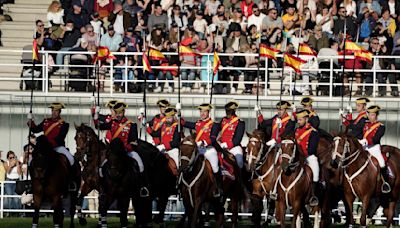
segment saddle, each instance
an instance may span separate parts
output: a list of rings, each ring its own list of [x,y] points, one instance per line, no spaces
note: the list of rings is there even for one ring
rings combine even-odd
[[[168,167],[171,172],[174,176],[178,176],[179,175],[177,167],[174,160],[166,153],[163,155],[165,155],[168,161]]]
[[[221,171],[224,180],[226,179],[235,180],[235,178],[236,174],[234,170],[234,166],[228,161],[226,160],[228,159],[231,161],[235,162],[235,159],[232,154],[231,156],[230,153],[227,158],[224,158],[222,154],[223,153],[218,153],[218,158],[220,166],[220,168],[223,170]]]

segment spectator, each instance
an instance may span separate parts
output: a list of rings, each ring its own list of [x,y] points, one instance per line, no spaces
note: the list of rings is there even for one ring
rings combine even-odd
[[[267,41],[271,47],[275,48],[279,50],[283,51],[282,48],[283,45],[282,44],[283,38],[282,29],[281,29],[277,27],[271,31],[267,37]]]
[[[325,32],[324,34],[322,31],[322,27],[317,25],[314,29],[314,33],[311,35],[310,36],[308,42],[311,47],[314,48],[315,51],[318,52],[323,48],[328,48],[329,46],[329,39]]]
[[[114,5],[112,0],[95,0],[95,3],[94,10],[96,13],[97,11],[99,15],[99,19],[103,20],[104,22],[108,22],[108,17],[110,13],[114,10]]]
[[[205,3],[205,14],[207,17],[211,17],[217,14],[217,10],[221,3],[219,2],[221,1],[213,0],[206,0]]]
[[[188,46],[196,46],[198,41],[200,40],[199,36],[196,33],[193,27],[191,26],[189,26],[185,31],[183,36],[182,39],[182,43],[189,42],[187,45]],[[187,44],[182,44],[185,45]]]
[[[246,44],[247,44],[247,40],[245,36],[241,34],[240,25],[236,23],[233,24],[231,24],[232,28],[232,30],[227,39],[226,44],[226,48],[230,48],[235,52],[239,52],[240,47]]]
[[[335,0],[320,0],[318,1],[317,2],[317,12],[320,13],[322,12],[323,8],[328,8],[329,11],[331,15],[336,15],[337,13],[337,5]]]
[[[304,34],[308,34],[308,32],[313,30],[315,26],[316,25],[315,20],[312,19],[311,13],[309,9],[305,7],[304,12],[305,15],[301,21],[301,26],[303,30],[301,30],[305,33],[301,36],[305,36]]]
[[[182,32],[187,28],[188,22],[187,18],[185,14],[181,12],[181,9],[179,5],[176,5],[173,7],[172,14],[169,18],[169,26],[170,28],[173,23],[176,23],[178,27],[179,27]]]
[[[115,92],[119,92],[123,87],[126,79],[131,80],[133,80],[133,71],[130,70],[127,72],[121,67],[125,66],[125,55],[117,55],[116,58],[114,65],[116,66],[115,70],[114,79],[114,90]],[[118,52],[122,52],[123,53],[127,51],[127,47],[126,43],[122,42],[119,46]],[[127,73],[129,76],[130,73],[131,77],[127,77]]]
[[[363,13],[359,15],[358,22],[359,25],[360,23],[360,31],[359,38],[359,42],[364,42],[368,43],[369,41],[370,36],[376,25],[376,21],[371,17],[367,7],[364,7],[364,9]]]
[[[162,30],[165,30],[168,26],[168,18],[166,14],[162,12],[162,9],[160,5],[156,5],[154,10],[154,14],[152,14],[149,16],[147,25],[150,32],[155,26],[161,26]]]
[[[224,5],[220,4],[217,8],[216,14],[212,17],[212,23],[214,23],[215,24],[218,19],[219,15],[223,14],[225,17],[225,9]]]
[[[134,22],[134,17],[136,17],[137,12],[142,11],[142,10],[138,5],[136,1],[137,0],[126,0],[123,4],[123,10],[131,15],[132,21],[132,27],[135,27],[137,24],[137,20],[135,24]]]
[[[201,84],[199,89],[199,93],[203,94],[205,91],[207,84],[207,82],[212,80],[213,75],[214,75],[212,71],[208,71],[207,69],[202,69],[201,68],[199,77],[202,82],[206,82]],[[213,45],[212,41],[208,41],[207,39],[201,39],[199,43],[197,50],[199,53],[211,53],[213,49]],[[209,58],[207,55],[204,55],[199,57],[200,66],[206,68],[211,65],[212,67],[213,62],[213,58],[211,54]],[[214,76],[217,77],[219,76]]]
[[[241,8],[240,7],[241,1],[237,0],[224,0],[223,3],[223,4],[225,8],[230,10],[232,13],[233,9]]]
[[[279,12],[279,15],[284,14],[284,12],[288,12],[286,11],[291,7],[296,8],[294,9],[298,8],[296,6],[296,1],[294,0],[284,0],[280,3],[282,10],[281,8],[281,12]]]
[[[179,57],[176,55],[169,55],[165,57],[169,60],[162,63],[161,62],[161,66],[166,67],[166,69],[161,69],[158,73],[158,80],[167,80],[171,82],[169,82],[166,90],[164,90],[165,82],[160,82],[158,83],[158,87],[153,91],[156,92],[160,92],[165,91],[171,94],[174,90],[173,76],[177,76],[178,73],[177,70],[168,68],[168,66],[174,66],[176,67],[179,61]],[[163,49],[160,50],[163,52],[176,52],[176,49],[174,48],[169,40],[165,40],[163,44]]]
[[[367,8],[367,11],[370,13],[375,12],[379,15],[381,15],[381,6],[377,0],[363,0],[359,5],[359,14],[365,13],[364,8]]]
[[[171,27],[168,34],[168,39],[169,43],[165,43],[164,41],[163,49],[165,49],[170,46],[172,46],[173,49],[177,49],[178,47],[178,43],[180,39],[179,28],[178,29],[178,24],[174,23],[170,25],[172,26]]]
[[[245,32],[247,28],[247,21],[245,17],[243,16],[242,9],[240,8],[236,8],[238,9],[234,9],[233,14],[229,22],[230,26],[232,23],[236,23],[240,25],[241,31]]]
[[[328,35],[328,37],[331,37],[333,32],[332,31],[334,24],[333,16],[328,7],[323,7],[322,12],[316,15],[316,23],[317,25],[322,27],[322,31]]]
[[[53,31],[55,26],[59,27],[60,25],[64,25],[63,16],[64,18],[64,9],[61,8],[61,3],[58,1],[52,1],[52,2],[49,6],[47,11],[47,15],[48,27],[53,27]]]
[[[116,51],[119,49],[119,45],[122,41],[122,37],[119,35],[115,34],[114,28],[113,25],[109,25],[108,28],[108,32],[101,37],[100,46],[104,46],[108,47],[110,51]]]
[[[286,32],[290,33],[288,34],[292,34],[296,31],[294,30],[299,27],[301,21],[299,15],[296,11],[295,7],[291,5],[287,8],[286,13],[282,17],[282,21]]]
[[[246,55],[245,58],[246,65],[244,66],[247,68],[255,68],[253,69],[255,70],[248,70],[244,71],[244,81],[246,82],[245,87],[245,91],[244,89],[243,94],[252,94],[252,90],[253,84],[248,82],[254,82],[255,79],[257,75],[257,71],[256,70],[259,63],[258,56],[254,56]],[[256,54],[257,52],[257,47],[254,43],[249,46],[248,44],[243,45],[241,51],[247,54]]]
[[[338,11],[338,13],[339,17],[334,21],[333,33],[336,37],[341,38],[343,37],[344,31],[344,22],[346,19],[346,34],[350,35],[353,38],[355,38],[357,33],[357,26],[353,18],[351,17],[346,17],[346,15],[347,13],[345,8],[344,7],[340,7]]]
[[[7,154],[7,160],[4,165],[6,173],[6,181],[14,181],[14,182],[20,179],[21,171],[21,166],[14,152],[10,150]],[[19,209],[20,207],[20,203],[18,198],[14,197],[9,197],[5,199],[5,208],[10,209]],[[10,196],[16,195],[15,191],[16,183],[6,183],[4,187],[5,195],[9,195]]]
[[[253,13],[252,15],[248,17],[248,21],[247,26],[256,25],[257,29],[257,31],[261,31],[263,21],[266,17],[266,15],[262,13],[261,12],[257,5],[254,5],[253,8]]]
[[[38,45],[41,46],[42,46],[44,40],[45,30],[43,21],[39,20],[37,20],[35,24],[36,24],[36,31],[35,38],[36,40]]]
[[[266,29],[268,33],[272,33],[270,32],[275,28],[280,28],[281,30],[283,29],[283,25],[282,18],[280,17],[278,17],[278,12],[276,8],[269,9],[267,17],[265,17],[262,23],[262,26],[263,30]]]
[[[124,11],[122,6],[122,2],[118,0],[114,2],[114,10],[109,14],[108,19],[111,25],[113,25],[116,34],[122,36],[129,27],[131,27],[132,21],[130,13]]]
[[[99,36],[96,35],[94,31],[94,27],[90,24],[87,24],[85,27],[86,32],[83,34],[82,35],[81,39],[85,40],[90,45],[92,45],[96,47],[99,46],[100,40],[99,41]]]
[[[384,9],[388,9],[390,13],[390,14],[393,18],[397,18],[398,14],[399,16],[400,8],[400,2],[397,0],[390,0],[386,1],[381,1],[382,7]]]
[[[269,10],[275,8],[275,4],[273,0],[261,0],[258,5],[259,8],[262,13],[266,15],[268,14]]]
[[[81,34],[78,28],[74,26],[74,22],[71,20],[67,20],[65,27],[62,27],[63,31],[60,36],[60,37],[62,41],[62,46],[60,50],[64,52],[68,51],[76,44],[78,40],[81,36]],[[63,65],[65,53],[57,53],[57,56],[56,61],[57,65]]]
[[[382,24],[384,29],[388,31],[388,34],[393,38],[396,30],[396,23],[394,19],[390,17],[390,11],[388,9],[384,9],[386,10],[383,10],[382,17],[377,21],[380,22]]]
[[[95,12],[91,14],[91,19],[90,24],[93,26],[94,32],[96,35],[97,36],[100,38],[100,36],[104,34],[103,22],[101,21],[99,17],[99,13],[97,12]]]
[[[357,6],[355,1],[353,0],[344,0],[340,5],[340,7],[344,7],[346,12],[346,15],[351,17],[356,18],[357,16],[357,9],[356,11]]]
[[[3,151],[0,150],[0,182],[6,181],[5,180],[6,175],[5,164],[6,162],[2,159],[2,155]]]
[[[191,55],[185,55],[180,57],[181,65],[182,66],[181,71],[181,77],[182,81],[190,80],[194,80],[196,76],[196,70],[193,68],[196,67],[196,57]],[[183,82],[182,85],[182,90],[183,94],[185,92],[190,93],[192,89],[193,83],[191,82]]]
[[[317,21],[316,20],[317,11],[316,2],[315,0],[303,0],[301,1],[297,1],[296,7],[300,15],[304,15],[306,14],[305,11],[306,7],[308,9],[310,13],[310,17],[313,22]]]
[[[229,27],[229,24],[227,20],[226,21],[225,13],[219,13],[216,18],[214,22],[215,26],[216,24],[217,29],[221,35],[221,36],[225,37],[226,35],[226,33]]]
[[[89,23],[89,17],[87,13],[83,11],[82,12],[82,7],[80,1],[75,1],[73,4],[73,11],[67,14],[66,19],[68,22],[69,20],[73,21],[75,28],[80,29]]]
[[[338,56],[338,49],[339,47],[338,42],[334,39],[330,39],[329,42],[329,48],[321,48],[318,53],[318,59],[320,63],[323,62],[327,62],[330,66],[330,56],[334,56],[332,57]],[[336,68],[339,66],[338,59],[339,58],[333,58],[334,68]],[[322,58],[322,56],[327,56],[326,58]]]
[[[90,15],[94,12],[95,0],[79,0],[81,3],[83,11],[88,15]]]
[[[132,27],[129,27],[127,30],[123,39],[123,43],[126,44],[126,51],[129,52],[140,52],[141,41],[137,35]],[[136,58],[137,58],[137,56],[133,56]],[[121,44],[120,46],[122,47]]]
[[[21,171],[21,179],[24,180],[30,180],[30,175],[28,171],[28,164],[30,164],[32,157],[33,146],[31,145],[26,144],[23,149],[24,149],[24,151],[23,156],[20,157]]]
[[[164,39],[162,31],[161,26],[156,26],[152,31],[150,35],[149,34],[147,39],[149,46],[158,50],[161,50],[163,45]]]
[[[399,55],[400,53],[400,26],[397,27],[397,32],[396,32],[393,40],[393,44],[392,55],[396,53],[398,53],[395,55]]]
[[[136,0],[136,2],[141,9],[143,13],[147,18],[147,15],[151,15],[152,13],[152,9],[154,6],[153,1],[151,0]],[[151,29],[150,27],[149,31]]]
[[[260,42],[261,34],[257,32],[257,28],[256,25],[252,25],[248,28],[247,37],[247,42],[249,43],[253,43],[258,45],[256,46],[258,46]]]
[[[198,11],[196,15],[196,18],[194,22],[193,23],[194,30],[198,33],[197,34],[201,40],[202,39],[205,38],[206,33],[208,33],[208,25],[207,21],[203,18],[204,16],[204,15],[202,11]]]
[[[253,11],[253,6],[255,6],[254,2],[252,1],[254,0],[242,0],[241,4],[240,5],[241,11],[242,9],[243,14],[247,19],[252,15]]]

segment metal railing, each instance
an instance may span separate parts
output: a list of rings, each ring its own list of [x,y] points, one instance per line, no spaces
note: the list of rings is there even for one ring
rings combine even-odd
[[[341,86],[364,87],[372,87],[372,97],[377,96],[378,87],[389,86],[398,86],[397,84],[377,83],[377,78],[378,74],[398,74],[400,70],[386,69],[378,69],[374,67],[371,69],[354,69],[345,69],[344,72],[349,74],[354,73],[365,73],[372,74],[372,83],[361,83],[351,82],[344,84],[335,80],[342,77],[343,69],[335,67],[334,62],[344,57],[340,56],[318,56],[315,60],[329,63],[329,68],[314,67],[302,69],[303,77],[301,81],[294,82],[295,74],[293,70],[285,67],[284,73],[283,87],[287,89],[291,96],[293,86],[300,87],[310,87],[313,91],[315,87],[324,86],[329,87],[329,98],[334,97],[336,87]],[[94,55],[94,52],[49,51],[40,50],[41,62],[35,65],[41,69],[41,76],[33,80],[41,82],[42,92],[46,93],[55,92],[55,89],[50,88],[50,84],[60,84],[60,86],[68,86],[68,82],[87,82],[88,84],[95,83],[94,79],[95,75],[89,75],[85,78],[69,78],[70,71],[79,67],[80,68],[94,69],[94,64],[73,65],[69,64],[62,65],[50,64],[50,56],[54,56],[58,54],[71,55],[79,54],[88,55]],[[114,83],[123,83],[123,93],[129,93],[128,83],[143,83],[144,79],[128,79],[129,71],[143,71],[143,66],[132,66],[127,64],[130,57],[135,57],[140,60],[142,53],[136,52],[116,52],[112,54],[117,57],[121,57],[124,61],[123,65],[114,65],[112,61],[101,67],[108,72],[105,78],[100,79],[101,83],[105,83],[107,92],[111,97],[114,92]],[[206,75],[206,80],[181,80],[181,83],[193,83],[205,85],[205,94],[210,95],[213,70],[213,53],[200,53],[202,58],[206,58],[206,65],[197,64],[196,66],[181,66],[180,70],[193,70],[197,71],[196,76],[200,78],[199,73]],[[260,86],[266,88],[276,88],[275,95],[279,94],[280,82],[282,67],[269,67],[271,59],[261,57],[259,71],[259,76],[264,79],[260,81]],[[238,84],[243,87],[246,84],[255,84],[255,81],[240,81],[228,80],[222,81],[220,76],[223,71],[230,71],[232,77],[232,70],[237,75],[255,74],[258,68],[254,67],[243,67],[221,66],[219,72],[219,77],[215,84],[229,85]],[[220,53],[219,57],[247,56],[258,57],[257,53]],[[32,77],[0,77],[0,81],[30,81]],[[373,67],[382,59],[400,59],[400,56],[373,56]],[[155,70],[170,70],[177,69],[177,66],[151,66]],[[17,64],[0,63],[0,67],[7,66],[16,66],[31,67],[32,64],[23,63]],[[146,81],[151,84],[174,82],[171,80],[159,80],[155,74],[155,79]],[[0,50],[0,54],[6,54],[11,52],[24,53],[29,53],[32,51],[12,50]],[[319,82],[320,74],[329,75],[329,82]],[[122,75],[123,79],[116,79],[115,74],[115,70],[122,70]],[[63,73],[54,74],[51,69],[56,68],[64,68]],[[267,89],[260,95],[266,97],[270,95]],[[177,55],[177,53],[163,53],[167,56],[172,55]],[[346,56],[346,59],[354,59],[354,56]],[[356,77],[348,77],[352,80]],[[175,87],[178,86],[175,79]],[[279,59],[283,55],[278,55]]]

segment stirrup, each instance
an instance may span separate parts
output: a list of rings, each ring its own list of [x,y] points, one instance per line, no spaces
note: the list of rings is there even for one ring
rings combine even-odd
[[[309,201],[309,205],[312,207],[318,206],[319,202],[317,197],[316,196],[312,196]]]
[[[149,191],[147,187],[142,187],[140,190],[140,197],[142,198],[149,197]]]
[[[73,192],[78,190],[77,183],[76,185],[75,181],[71,181],[68,186],[68,191]]]
[[[277,194],[272,192],[269,194],[269,198],[274,201],[278,200],[277,199]]]
[[[381,189],[382,193],[386,194],[390,192],[391,192],[391,188],[388,182],[384,181],[381,187]]]

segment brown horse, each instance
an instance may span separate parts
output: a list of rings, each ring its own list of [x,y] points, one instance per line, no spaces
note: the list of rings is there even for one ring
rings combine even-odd
[[[237,227],[238,210],[239,210],[238,204],[241,196],[240,185],[238,178],[232,180],[228,178],[224,178],[223,185],[224,196],[222,201],[220,198],[215,198],[213,194],[216,189],[215,181],[212,172],[211,164],[205,159],[204,155],[199,154],[198,148],[193,136],[187,136],[181,143],[181,170],[183,170],[180,178],[181,182],[181,191],[186,211],[186,214],[189,218],[189,224],[192,228],[200,226],[201,214],[202,207],[207,201],[214,205],[214,211],[216,218],[216,227],[221,227],[223,223],[224,213],[223,205],[227,197],[230,197],[231,201],[232,217],[232,227]],[[224,154],[226,160],[235,167],[235,172],[236,174],[240,173],[233,156],[226,154]],[[216,148],[218,152],[222,148]]]
[[[75,125],[76,133],[75,138],[76,145],[76,149],[75,158],[81,163],[83,167],[82,176],[83,182],[81,185],[80,194],[78,198],[77,209],[77,213],[80,225],[86,225],[86,220],[84,216],[81,211],[82,209],[82,204],[85,196],[87,196],[91,191],[96,190],[100,192],[100,185],[99,168],[105,160],[106,156],[106,146],[103,142],[99,141],[97,136],[93,129],[85,124],[81,124],[80,126]]]
[[[383,205],[385,208],[385,214],[388,218],[387,227],[390,227],[393,222],[393,218],[395,205],[399,197],[400,190],[399,169],[398,165],[400,161],[400,151],[396,148],[389,146],[382,146],[382,151],[390,153],[390,158],[387,164],[392,174],[389,183],[392,187],[392,191],[388,196],[382,195],[381,190],[382,181],[380,172],[380,168],[375,158],[372,157],[362,146],[357,139],[352,136],[344,134],[340,134],[334,138],[334,148],[332,151],[332,158],[344,172],[345,180],[343,185],[345,196],[345,202],[347,206],[346,211],[348,217],[350,218],[349,223],[354,225],[354,221],[352,207],[354,200],[357,197],[361,199],[362,203],[362,212],[360,220],[361,226],[366,226],[366,216],[370,201],[373,196],[378,196],[389,197],[390,201],[388,205]]]
[[[263,208],[263,198],[270,195],[270,192],[274,189],[276,181],[280,173],[279,156],[275,147],[269,148],[265,146],[266,138],[265,133],[260,130],[254,130],[253,133],[247,133],[249,140],[246,150],[245,157],[245,165],[246,171],[252,173],[251,177],[252,187],[252,196],[253,212],[252,221],[255,227],[260,227],[261,215]],[[268,199],[268,215],[267,224],[271,219],[275,209],[275,201],[271,199]]]
[[[44,201],[48,200],[51,202],[53,211],[53,219],[54,227],[63,227],[63,221],[64,217],[62,203],[63,196],[67,196],[69,193],[70,199],[70,206],[69,210],[70,216],[70,227],[75,227],[74,223],[75,207],[77,199],[78,189],[69,190],[69,182],[73,181],[76,183],[80,183],[80,168],[78,164],[75,164],[77,170],[76,172],[77,176],[74,176],[70,173],[69,162],[65,156],[55,152],[52,146],[45,135],[37,137],[37,143],[34,147],[30,169],[32,179],[32,183],[34,204],[34,210],[32,227],[38,227],[39,215],[39,211],[41,206]]]
[[[303,220],[307,228],[309,220],[309,215],[305,206],[307,205],[311,196],[312,173],[310,168],[305,164],[305,158],[300,150],[293,136],[284,137],[281,143],[281,160],[282,172],[278,179],[278,198],[277,213],[280,217],[281,227],[285,228],[285,212],[287,208],[292,207],[293,217],[291,224],[291,227],[300,227],[300,214],[303,213]],[[318,209],[316,209],[314,223],[314,227],[319,227],[318,218]]]

